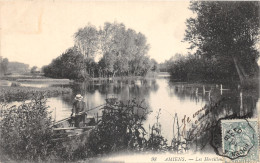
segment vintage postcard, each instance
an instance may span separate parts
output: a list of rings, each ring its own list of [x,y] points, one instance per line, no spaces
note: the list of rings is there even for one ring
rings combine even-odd
[[[148,1],[46,0],[0,0],[0,162],[72,162],[163,163],[173,162],[208,163],[244,163],[259,162],[259,118],[260,100],[259,96],[260,34],[260,1],[172,1],[166,0]]]

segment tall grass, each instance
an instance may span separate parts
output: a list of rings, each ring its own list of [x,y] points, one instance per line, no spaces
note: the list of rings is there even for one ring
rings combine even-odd
[[[57,96],[61,94],[65,94],[73,92],[72,91],[70,88],[54,87],[37,88],[31,87],[16,87],[0,86],[0,102],[5,102],[18,101],[22,101],[27,100],[33,98],[36,94],[40,93],[44,93],[45,97]]]

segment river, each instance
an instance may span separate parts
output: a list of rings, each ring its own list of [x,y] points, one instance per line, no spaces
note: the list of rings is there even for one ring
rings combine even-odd
[[[217,101],[221,97],[225,97],[227,99],[218,111],[212,111],[213,117],[223,118],[232,116],[235,118],[245,116],[252,118],[257,117],[257,110],[259,110],[259,94],[258,90],[240,90],[236,84],[206,84],[198,83],[194,84],[190,83],[172,82],[169,78],[165,77],[164,78],[152,79],[145,79],[121,81],[119,80],[107,83],[76,83],[59,85],[26,83],[21,85],[27,86],[42,87],[51,87],[56,86],[65,87],[69,87],[73,90],[71,94],[64,95],[57,97],[48,98],[47,104],[52,112],[53,118],[57,121],[70,116],[73,101],[76,94],[82,94],[88,109],[90,109],[105,103],[105,99],[109,97],[114,97],[124,101],[135,98],[140,101],[145,100],[146,105],[151,112],[147,117],[147,119],[144,123],[144,127],[148,133],[150,128],[157,120],[156,116],[159,114],[158,122],[161,124],[161,131],[163,136],[168,140],[172,140],[176,133],[172,130],[176,128],[173,124],[176,115],[180,124],[189,117],[191,122],[194,122],[196,118],[195,113],[206,106],[211,102]],[[95,116],[102,114],[101,110],[91,110],[88,114]]]

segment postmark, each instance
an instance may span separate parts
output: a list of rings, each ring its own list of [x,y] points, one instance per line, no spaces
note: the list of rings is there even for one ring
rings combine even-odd
[[[257,120],[255,119],[236,119],[234,120],[223,120],[221,121],[222,133],[222,140],[223,156],[226,157],[231,160],[244,161],[258,161],[259,159],[259,150],[258,133]]]

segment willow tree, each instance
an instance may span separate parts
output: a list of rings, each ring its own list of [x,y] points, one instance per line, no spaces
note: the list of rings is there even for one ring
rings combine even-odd
[[[117,73],[121,75],[124,74],[130,74],[137,75],[141,73],[142,69],[145,64],[143,64],[144,58],[147,59],[147,53],[149,49],[149,45],[147,44],[146,37],[142,34],[135,31],[131,29],[126,29],[125,25],[120,23],[105,23],[101,36],[101,47],[103,55],[104,61],[106,64],[106,70],[114,75]]]
[[[150,58],[147,55],[149,48],[145,35],[139,32],[139,33],[132,29],[127,29],[124,24],[120,23],[110,23],[106,22],[103,27],[97,30],[95,26],[89,25],[85,27],[78,30],[74,35],[75,39],[75,46],[84,56],[86,70],[87,70],[89,74],[91,73],[95,76],[94,72],[101,74],[102,72],[102,76],[112,75],[113,76],[117,74],[120,75],[139,75],[144,74],[148,70],[146,60]],[[95,63],[94,59],[97,55],[101,53],[102,57],[98,65]]]
[[[95,26],[88,24],[89,25],[83,28],[81,28],[74,34],[75,40],[75,45],[79,50],[85,57],[86,58],[94,58],[97,51],[98,51],[99,45],[99,33]]]
[[[247,1],[233,2],[235,1],[227,2],[213,1],[209,2],[203,1],[192,1],[189,8],[197,15],[195,18],[189,18],[186,24],[187,28],[184,40],[188,41],[191,45],[191,48],[197,48],[196,54],[200,55],[205,58],[214,59],[222,62],[222,66],[227,66],[232,65],[229,68],[230,74],[236,72],[240,80],[241,84],[244,84],[248,78],[258,74],[258,69],[257,60],[259,56],[259,52],[255,48],[256,43],[258,42],[259,28],[260,23],[259,14],[260,13],[259,6],[259,2],[251,2]]]

